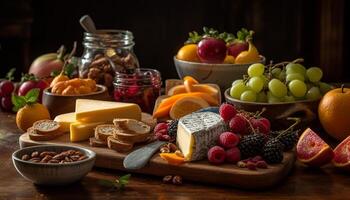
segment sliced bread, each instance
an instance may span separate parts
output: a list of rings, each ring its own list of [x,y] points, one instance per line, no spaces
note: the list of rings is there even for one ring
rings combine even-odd
[[[40,120],[33,123],[33,128],[36,130],[38,134],[56,134],[58,132],[63,132],[60,129],[60,124],[58,122],[51,120]]]
[[[47,141],[55,139],[59,137],[65,133],[63,132],[59,132],[47,134],[39,134],[37,130],[32,127],[30,127],[27,131],[28,134],[30,139],[36,141]]]
[[[117,132],[113,134],[113,137],[123,142],[130,143],[139,143],[147,141],[149,139],[150,135],[149,133],[143,134],[134,134],[126,133],[122,131],[117,131]]]
[[[130,151],[133,147],[133,144],[129,143],[126,143],[114,138],[113,136],[109,136],[107,139],[107,143],[109,148],[114,150],[118,152],[126,152]]]
[[[96,139],[107,142],[107,138],[110,136],[113,136],[114,133],[116,133],[117,129],[115,125],[111,124],[102,124],[97,126],[96,126],[95,130],[95,134],[94,134]]]
[[[150,133],[151,127],[143,122],[132,119],[120,119],[118,118],[113,120],[114,125],[119,129],[123,130],[125,133],[134,134],[146,134]]]
[[[102,141],[98,139],[94,138],[96,137],[91,137],[90,139],[89,137],[89,142],[90,146],[95,147],[105,147],[107,146],[107,142],[106,141]]]

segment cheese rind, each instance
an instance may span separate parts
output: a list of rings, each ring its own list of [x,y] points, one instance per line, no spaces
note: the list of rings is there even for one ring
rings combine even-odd
[[[193,113],[182,118],[181,117],[178,124],[177,139],[177,144],[184,156],[186,161],[194,161],[204,159],[207,155],[208,149],[216,144],[220,134],[227,130],[226,124],[218,114],[210,112],[203,112],[201,113]]]
[[[55,121],[59,123],[61,127],[59,128],[64,132],[69,132],[70,130],[70,124],[75,122],[76,121],[75,117],[75,113],[73,112],[69,113],[67,113],[59,115],[56,116],[54,120]]]
[[[82,122],[98,122],[102,121],[107,122],[112,122],[114,118],[126,118],[130,119],[141,120],[141,111],[140,107],[136,104],[130,103],[125,103],[108,101],[104,101],[84,99],[77,99],[76,101],[75,116],[77,121]]]
[[[94,128],[98,125],[105,123],[103,122],[84,123],[79,122],[75,122],[70,125],[70,140],[71,142],[75,142],[87,140],[91,137],[94,136]]]

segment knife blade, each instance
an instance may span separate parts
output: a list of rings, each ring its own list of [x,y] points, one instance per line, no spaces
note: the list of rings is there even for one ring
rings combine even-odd
[[[155,141],[130,153],[124,158],[123,163],[124,168],[130,170],[135,170],[140,169],[145,166],[153,155],[153,154],[157,152],[161,146],[165,144],[167,142],[161,141]]]

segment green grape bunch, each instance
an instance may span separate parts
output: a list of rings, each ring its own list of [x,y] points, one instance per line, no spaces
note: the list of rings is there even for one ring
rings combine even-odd
[[[303,64],[302,66],[303,59],[300,58],[293,61],[287,62],[283,62],[275,64],[271,63],[266,66],[260,63],[256,63],[249,66],[247,70],[247,75],[244,75],[242,79],[235,80],[230,89],[230,95],[235,99],[248,102],[279,103],[282,102],[292,102],[304,100],[316,100],[321,98],[326,93],[334,87],[322,81],[323,73],[322,69],[318,67],[314,67],[306,68]]]

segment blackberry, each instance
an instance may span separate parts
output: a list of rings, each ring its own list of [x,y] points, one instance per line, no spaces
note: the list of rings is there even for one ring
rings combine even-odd
[[[175,140],[176,140],[177,132],[178,123],[178,119],[174,119],[176,120],[171,120],[173,121],[169,122],[168,127],[168,133],[171,138]]]
[[[247,158],[255,156],[260,154],[263,147],[265,143],[265,136],[262,134],[249,134],[251,135],[246,135],[242,137],[240,142],[238,145],[239,150],[240,150],[242,158]]]
[[[273,138],[273,139],[268,140],[264,146],[263,147],[262,152],[262,156],[267,163],[272,164],[281,163],[283,159],[283,151],[284,145],[277,138]]]
[[[284,145],[284,151],[287,151],[293,149],[299,138],[298,131],[299,133],[299,130],[295,131],[292,130],[282,134],[282,135],[278,137],[279,141]]]

